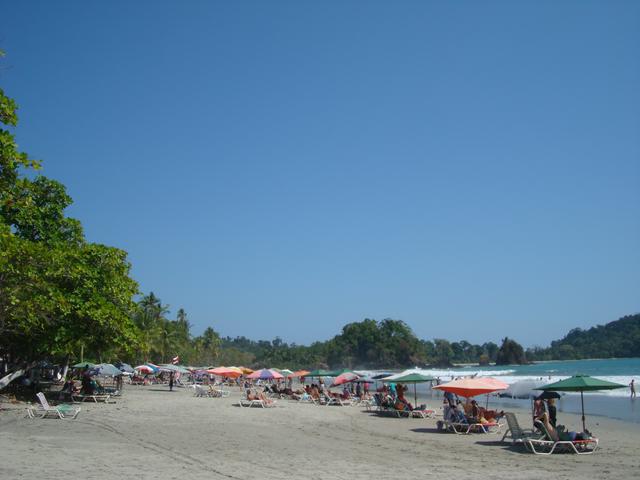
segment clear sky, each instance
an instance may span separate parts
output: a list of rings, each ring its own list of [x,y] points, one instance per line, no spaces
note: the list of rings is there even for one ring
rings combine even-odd
[[[640,1],[414,1],[168,2],[2,1],[0,47],[8,53],[0,72],[0,84],[21,106],[17,135],[21,148],[44,161],[44,174],[65,183],[75,202],[69,213],[82,221],[88,239],[127,250],[133,274],[144,292],[153,291],[175,311],[184,307],[198,334],[209,324],[224,335],[308,343],[333,337],[348,322],[389,317],[406,321],[420,337],[481,342],[511,336],[526,345],[545,345],[575,327],[591,327],[640,310]]]

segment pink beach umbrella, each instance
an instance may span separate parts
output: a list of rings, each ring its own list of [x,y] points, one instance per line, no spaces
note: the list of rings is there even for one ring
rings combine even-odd
[[[332,386],[336,386],[351,382],[357,380],[361,377],[360,376],[352,372],[346,372],[335,378],[335,379],[332,385]]]
[[[261,369],[263,370],[258,370],[247,376],[247,378],[252,379],[259,379],[266,380],[277,379],[281,379],[285,377],[274,370],[268,369]]]
[[[146,374],[150,374],[154,373],[154,372],[153,368],[147,365],[142,365],[135,367],[134,370],[140,373]]]

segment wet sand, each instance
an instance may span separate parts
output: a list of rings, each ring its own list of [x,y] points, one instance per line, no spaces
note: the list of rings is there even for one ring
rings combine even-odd
[[[357,407],[325,407],[280,400],[274,409],[238,408],[239,393],[236,389],[228,399],[193,398],[193,390],[187,388],[169,392],[166,386],[128,387],[115,404],[81,404],[82,411],[76,420],[32,419],[24,418],[24,407],[4,404],[0,416],[0,478],[95,479],[218,479],[274,479],[289,477],[326,480],[340,478],[412,478],[429,475],[439,478],[527,479],[542,478],[566,479],[581,478],[633,478],[640,474],[639,446],[640,429],[639,425],[601,417],[588,425],[600,441],[600,447],[594,455],[559,454],[541,457],[526,452],[524,448],[500,442],[502,435],[457,435],[436,432],[436,419],[403,419],[381,417]],[[560,414],[559,421],[573,430],[580,430],[580,415]],[[522,426],[529,426],[527,410],[515,410]]]

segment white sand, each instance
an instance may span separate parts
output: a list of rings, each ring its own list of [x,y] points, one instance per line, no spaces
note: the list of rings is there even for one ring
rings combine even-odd
[[[353,479],[368,478],[399,479],[430,475],[454,479],[533,478],[573,479],[578,478],[637,478],[640,473],[640,425],[597,417],[588,417],[588,426],[600,439],[601,448],[593,455],[558,454],[543,457],[524,452],[524,448],[500,443],[501,435],[460,435],[437,433],[433,419],[382,418],[356,407],[323,407],[280,400],[274,409],[237,408],[238,392],[225,399],[195,398],[190,388],[169,392],[166,386],[128,387],[116,404],[82,404],[82,411],[76,420],[24,419],[24,406],[0,412],[0,478],[93,479],[196,479],[203,478],[272,479],[292,477],[298,479]],[[560,414],[559,422],[580,431],[579,416]],[[527,412],[517,412],[522,426],[528,426]]]

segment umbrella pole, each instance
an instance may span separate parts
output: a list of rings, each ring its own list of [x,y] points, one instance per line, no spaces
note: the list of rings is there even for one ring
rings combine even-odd
[[[583,394],[583,390],[580,391],[581,395],[581,400],[582,414],[583,432],[586,431],[585,423],[584,404]]]
[[[414,384],[414,408],[417,408],[417,389],[415,381]]]

